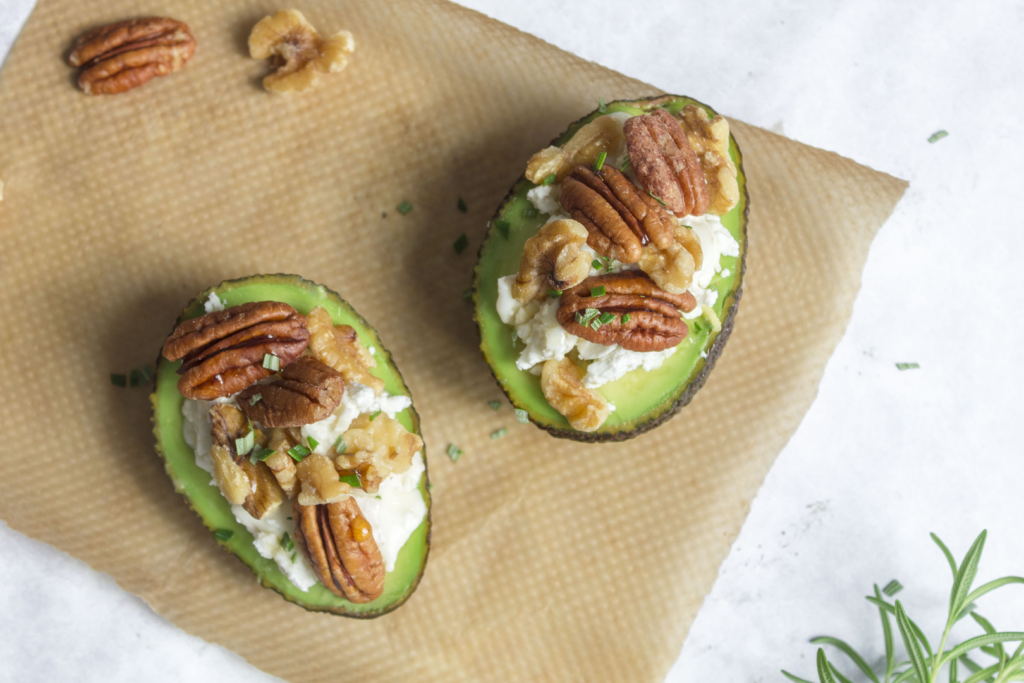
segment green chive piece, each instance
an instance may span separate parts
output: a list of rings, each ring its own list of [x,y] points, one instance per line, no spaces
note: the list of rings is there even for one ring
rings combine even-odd
[[[300,462],[311,453],[309,449],[301,445],[297,445],[287,450],[288,455],[293,458],[296,462]]]
[[[272,449],[266,448],[256,444],[252,451],[250,458],[250,461],[254,466],[257,462],[264,461],[276,452]]]
[[[294,548],[294,543],[287,532],[285,532],[280,540],[280,546],[287,552],[291,552]]]
[[[450,443],[447,449],[447,453],[450,458],[453,462],[457,462],[459,458],[463,453],[463,450],[461,449],[453,443]]]
[[[628,314],[623,314],[621,318],[621,323],[624,325],[630,321],[632,317]]]
[[[488,404],[491,409],[495,411],[497,411],[500,409],[501,405],[500,401],[490,401]]]
[[[600,320],[596,319],[591,322],[589,326],[594,330],[598,330],[601,326],[602,324]]]
[[[241,456],[249,453],[255,448],[255,432],[250,429],[249,433],[243,437],[235,439],[235,445],[237,454]]]
[[[948,136],[950,134],[944,130],[939,130],[931,135],[928,139],[928,142],[932,144]]]
[[[345,440],[343,436],[339,436],[334,444],[334,448],[335,452],[339,454],[343,454],[347,449],[347,445]]]
[[[598,320],[602,325],[607,324],[613,321],[617,317],[614,313],[606,312],[599,316]]]
[[[362,488],[361,483],[357,475],[353,474],[351,475],[347,475],[339,477],[339,481],[347,484],[354,488]]]
[[[591,297],[598,297],[606,295],[606,287],[604,286],[597,287],[591,288],[590,293]]]
[[[493,440],[499,439],[503,437],[507,434],[507,429],[503,427],[491,433],[490,438]]]
[[[262,399],[262,395],[259,393],[257,393],[249,399],[249,406],[253,406],[257,403]]]
[[[603,98],[599,98],[599,104],[598,111],[603,114],[607,112],[607,108],[605,102]]]
[[[373,421],[376,417],[380,415],[382,411],[380,410],[379,410],[369,415],[369,421]]]
[[[465,213],[469,209],[463,198],[459,197],[457,203],[457,207],[459,211]]]
[[[552,298],[557,298],[561,296],[563,292],[553,289],[548,289],[547,292],[548,296]]]
[[[575,318],[577,323],[585,325],[599,315],[600,311],[597,309],[587,308],[583,313],[577,312]]]
[[[594,167],[594,172],[596,173],[600,172],[602,168],[607,157],[607,153],[603,151],[599,153],[599,154],[595,162]]]
[[[624,172],[631,167],[631,165],[630,158],[627,156],[624,161],[620,168],[621,171]]]
[[[513,344],[514,345],[518,340],[519,339],[517,331],[514,327],[511,333],[511,340]]]
[[[694,321],[694,328],[695,332],[699,333],[703,332],[703,328],[700,322],[698,321]]]
[[[293,551],[295,552],[292,552],[290,558],[292,563],[294,563],[296,561],[297,557],[297,551]]]
[[[406,215],[413,210],[413,205],[409,201],[403,200],[396,208],[402,215]]]
[[[141,376],[144,382],[149,382],[153,378],[154,374],[154,370],[152,366],[147,365],[140,369]]]
[[[234,531],[227,529],[219,529],[214,532],[214,536],[220,541],[225,542],[229,541],[233,536]]]
[[[129,376],[129,387],[135,387],[139,386],[141,379],[141,373],[137,370],[131,370]]]
[[[663,206],[667,206],[667,204],[660,198],[652,193],[652,192],[648,191],[648,194]]]
[[[528,411],[521,409],[515,409],[516,418],[520,423],[527,424],[529,421]]]
[[[110,376],[110,380],[112,385],[120,387],[127,387],[127,378],[125,374],[115,374],[111,373]]]
[[[319,442],[309,435],[307,438],[307,442],[311,451],[315,451],[319,444]]]
[[[467,288],[467,289],[463,291],[463,295],[462,295],[464,300],[469,301],[472,299],[473,292],[472,288]]]
[[[900,362],[896,364],[897,369],[901,371],[912,369],[919,369],[920,365],[915,362]]]
[[[883,589],[883,593],[887,596],[891,597],[898,593],[904,588],[898,580],[892,579]]]
[[[555,182],[556,178],[555,174],[552,173],[543,179],[542,186],[550,186]]]
[[[456,240],[453,245],[454,250],[456,254],[461,254],[465,250],[468,245],[468,239],[464,232]]]
[[[536,217],[540,214],[537,209],[531,206],[524,209],[523,214],[524,218],[532,219]]]
[[[378,500],[382,500],[381,496],[380,495],[376,495],[375,498]]]
[[[594,259],[591,265],[593,269],[599,270],[603,268],[604,264],[598,259]]]
[[[506,240],[508,239],[509,232],[511,225],[508,220],[498,219],[493,221],[493,225]]]
[[[270,354],[265,354],[263,358],[262,367],[271,371],[276,372],[280,370],[280,359],[276,355]]]

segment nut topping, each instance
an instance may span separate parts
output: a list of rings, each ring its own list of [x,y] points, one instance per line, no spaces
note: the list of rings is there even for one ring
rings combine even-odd
[[[349,31],[341,31],[328,39],[322,39],[314,28],[299,10],[284,10],[262,19],[253,28],[248,41],[251,58],[257,59],[275,58],[277,71],[263,79],[265,90],[277,93],[291,93],[304,91],[317,86],[322,73],[334,73],[342,71],[348,63],[348,56],[355,50],[355,40]]]
[[[602,151],[611,156],[618,154],[624,142],[622,127],[615,116],[606,115],[597,118],[581,127],[563,147],[548,147],[533,155],[529,161],[525,175],[528,180],[540,185],[550,175],[554,173],[556,182],[560,182],[576,165],[592,165]]]
[[[231,395],[274,373],[263,366],[265,355],[277,356],[281,369],[300,355],[308,345],[309,333],[306,328],[306,319],[287,304],[276,302],[253,302],[219,311],[180,323],[165,344],[163,354],[169,361],[183,360],[179,373],[178,391],[187,398],[207,400]]]
[[[630,119],[623,125],[631,164],[644,188],[659,198],[676,216],[701,215],[706,212],[709,204],[708,189],[701,166],[678,120],[663,109],[657,109],[650,113]]]
[[[578,431],[587,432],[595,431],[604,423],[611,411],[611,407],[603,396],[595,390],[587,388],[582,382],[586,370],[576,365],[569,357],[561,360],[549,360],[544,363],[541,376],[541,386],[543,394],[550,405],[567,418],[571,426]]]
[[[688,141],[696,154],[702,168],[710,199],[709,212],[720,215],[725,214],[739,202],[739,190],[737,182],[737,170],[729,154],[729,122],[720,115],[709,121],[707,111],[695,105],[687,105],[682,111],[682,123]]]
[[[684,226],[677,226],[675,230],[675,238],[668,248],[662,249],[652,245],[645,246],[638,265],[659,287],[670,293],[681,294],[691,285],[694,274],[702,266],[703,254],[699,241],[693,230]]]
[[[400,422],[382,413],[371,419],[365,414],[357,418],[343,436],[347,449],[335,459],[340,470],[355,472],[359,477],[363,490],[369,493],[375,493],[383,479],[393,473],[397,474],[407,471],[411,465],[414,454],[423,448],[422,439],[416,434],[408,432]]]
[[[377,365],[372,355],[359,341],[355,329],[345,325],[334,326],[329,313],[321,307],[315,307],[308,315],[310,338],[310,349],[314,357],[340,373],[346,384],[359,383],[372,388],[376,394],[380,395],[384,387],[384,381],[368,372]]]
[[[691,293],[672,294],[657,287],[646,275],[633,271],[624,272],[589,278],[562,295],[557,313],[557,320],[567,332],[592,342],[605,345],[617,344],[628,350],[643,352],[664,350],[680,343],[688,334],[688,325],[682,319],[680,311],[692,311],[697,303]],[[605,294],[592,296],[594,289],[604,287]],[[623,316],[629,316],[624,323]]]
[[[259,519],[276,509],[283,500],[284,495],[273,474],[264,462],[251,463],[246,454],[238,454],[235,441],[249,434],[249,427],[243,414],[232,405],[220,404],[211,408],[212,434],[211,457],[213,461],[213,475],[215,481],[230,504],[242,506],[254,518]],[[257,430],[253,430],[255,443],[265,446],[267,438]]]
[[[311,356],[302,356],[287,366],[279,379],[272,383],[251,386],[240,393],[238,397],[239,404],[248,418],[267,427],[297,427],[318,422],[330,416],[341,402],[344,389],[344,384],[341,374]],[[261,399],[251,402],[258,393]]]
[[[587,241],[589,233],[585,227],[575,220],[561,219],[547,224],[541,228],[537,234],[526,241],[517,277],[511,288],[512,297],[522,303],[545,297],[547,290],[552,289],[561,292],[579,284],[589,274],[592,258],[581,248]]]
[[[363,517],[355,500],[350,497],[343,501],[326,505],[306,506],[295,504],[296,530],[296,542],[309,561],[321,583],[335,594],[355,603],[366,603],[378,598],[383,593],[385,570],[381,554],[367,520]]]
[[[559,200],[562,207],[576,220],[585,226],[589,234],[588,245],[602,255],[627,264],[638,262],[642,247],[650,242],[666,246],[671,244],[676,221],[663,210],[655,199],[639,191],[628,178],[609,165],[604,165],[598,173],[585,166],[577,166],[563,182]]]
[[[71,65],[85,67],[77,83],[86,94],[117,94],[142,85],[157,76],[164,76],[182,67],[194,53],[196,42],[187,25],[171,18],[149,17],[119,22],[95,29],[79,37],[68,60]]]
[[[271,430],[267,447],[275,452],[263,461],[273,474],[285,494],[290,498],[294,498],[298,492],[299,484],[297,477],[297,470],[295,460],[288,455],[287,451],[298,443],[299,439],[293,439],[288,430],[277,428]]]
[[[300,505],[314,505],[337,502],[351,495],[352,487],[347,483],[340,481],[340,475],[330,458],[322,454],[314,453],[301,460],[297,466],[297,476],[302,487],[297,500]]]

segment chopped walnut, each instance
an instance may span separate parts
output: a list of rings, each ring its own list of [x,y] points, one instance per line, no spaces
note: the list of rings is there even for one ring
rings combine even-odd
[[[516,281],[511,288],[512,296],[521,303],[543,298],[549,289],[561,292],[574,286],[587,277],[591,266],[591,258],[582,248],[587,241],[589,233],[583,225],[572,219],[561,219],[543,226],[537,234],[526,241]]]
[[[295,462],[286,452],[300,441],[291,438],[287,430],[280,428],[276,428],[271,430],[267,448],[275,452],[264,461],[277,480],[282,489],[289,498],[294,498],[298,491],[297,468]]]
[[[314,357],[340,373],[346,384],[355,382],[370,387],[379,396],[383,390],[384,382],[370,373],[369,369],[377,366],[372,354],[359,342],[356,332],[352,327],[343,325],[335,327],[329,313],[321,307],[315,307],[307,316],[310,335],[309,346]]]
[[[344,453],[337,456],[336,463],[341,470],[354,471],[359,476],[363,489],[371,493],[376,492],[383,479],[390,475],[405,472],[411,466],[412,456],[423,448],[423,443],[418,435],[408,432],[400,422],[382,413],[371,419],[366,414],[357,418],[343,436],[346,448]]]
[[[682,226],[675,228],[675,238],[668,248],[662,249],[653,244],[645,246],[638,264],[662,290],[675,294],[683,294],[691,284],[695,272],[700,269],[702,262],[702,251],[697,237],[692,229]]]
[[[544,363],[541,376],[541,385],[542,391],[549,404],[565,417],[576,431],[594,432],[604,423],[611,411],[611,407],[605,398],[596,391],[585,387],[581,381],[586,371],[568,358],[560,360],[549,360]]]
[[[527,179],[537,184],[541,183],[553,173],[557,182],[561,181],[576,165],[592,165],[602,151],[611,156],[625,144],[621,122],[615,116],[606,115],[597,118],[581,127],[563,147],[548,147],[533,155],[528,163],[526,174]]]
[[[720,115],[710,120],[705,110],[694,105],[687,105],[682,111],[682,125],[688,141],[698,157],[707,186],[710,199],[709,212],[720,215],[725,214],[739,202],[739,190],[737,180],[737,170],[729,154],[729,122]]]
[[[340,501],[351,494],[352,488],[349,484],[340,481],[340,475],[330,457],[315,453],[302,459],[297,466],[297,475],[302,488],[297,499],[299,504],[304,506],[325,504]]]
[[[240,505],[254,518],[259,519],[276,509],[283,502],[284,495],[274,476],[266,464],[262,462],[253,463],[246,454],[238,454],[236,447],[236,440],[247,435],[249,430],[248,422],[239,409],[227,404],[218,404],[211,409],[212,433],[211,457],[213,461],[213,472],[214,480],[227,500],[234,505]],[[263,446],[267,443],[265,435],[254,429],[254,443]]]
[[[276,72],[264,78],[263,84],[268,91],[278,93],[291,93],[305,91],[318,85],[321,74],[341,72],[348,63],[348,56],[355,50],[355,40],[349,31],[341,31],[324,41],[299,10],[284,10],[263,19],[255,25],[249,37],[250,56],[256,59],[266,59],[274,56],[279,66]]]

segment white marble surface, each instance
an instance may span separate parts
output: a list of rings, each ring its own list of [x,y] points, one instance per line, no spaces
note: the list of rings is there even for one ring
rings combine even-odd
[[[1018,528],[1024,461],[1020,399],[1024,377],[1021,291],[1016,266],[1024,252],[1022,117],[1024,110],[1024,5],[1013,1],[920,3],[867,0],[856,2],[614,2],[610,0],[461,0],[466,4],[582,56],[663,88],[708,102],[723,113],[844,155],[912,182],[909,191],[872,246],[852,320],[825,373],[818,398],[772,470],[667,680],[672,681],[781,682],[780,667],[814,679],[812,636],[826,633],[847,638],[877,658],[881,634],[864,596],[872,584],[898,577],[908,588],[899,596],[926,630],[938,629],[948,595],[949,572],[927,534],[935,530],[961,555],[982,527],[991,533],[979,579],[1024,572],[1024,550]],[[183,633],[83,563],[0,525],[0,681],[275,681],[230,652]],[[982,602],[982,612],[1004,629],[1024,630],[1024,589],[1009,587]],[[4,55],[30,8],[30,0],[0,0],[0,53]],[[898,372],[898,361],[918,361],[922,369]],[[943,128],[950,137],[930,145],[926,138]]]

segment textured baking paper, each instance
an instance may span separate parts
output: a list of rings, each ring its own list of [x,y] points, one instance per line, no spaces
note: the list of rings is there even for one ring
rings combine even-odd
[[[741,123],[732,123],[744,157],[751,199],[748,273],[734,333],[707,385],[683,413],[650,434],[622,444],[582,445],[558,441],[486,403],[501,396],[481,358],[468,304],[462,299],[486,222],[533,152],[603,99],[649,96],[657,89],[576,58],[476,13],[434,0],[304,0],[300,8],[325,32],[347,28],[359,46],[349,69],[314,92],[290,99],[271,96],[258,87],[266,66],[247,58],[245,37],[256,20],[280,6],[239,0],[167,2],[41,0],[0,75],[0,176],[6,184],[0,219],[0,357],[7,429],[0,482],[0,515],[12,527],[83,559],[187,631],[235,650],[256,666],[291,681],[366,680],[469,681],[657,681],[666,675],[768,468],[812,402],[825,364],[847,323],[870,242],[907,186],[904,182]],[[107,375],[151,363],[181,308],[199,291],[220,281],[258,272],[295,272],[338,290],[377,328],[413,391],[429,450],[435,502],[433,543],[425,579],[406,607],[369,623],[307,612],[259,586],[244,565],[221,550],[170,484],[153,449],[146,390],[113,388]],[[86,97],[63,60],[75,36],[100,23],[154,13],[187,21],[199,44],[184,70],[117,97]],[[467,451],[456,465],[442,455],[450,441]],[[465,232],[472,248],[457,256],[450,245]],[[404,217],[393,208],[405,199],[415,208]],[[488,438],[499,427],[509,428],[503,440]]]

